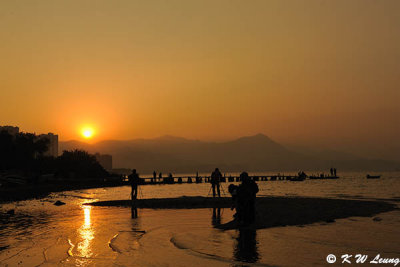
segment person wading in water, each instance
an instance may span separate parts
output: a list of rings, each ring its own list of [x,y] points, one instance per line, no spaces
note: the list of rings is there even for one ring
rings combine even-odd
[[[131,198],[132,202],[136,200],[137,199],[138,191],[138,185],[140,181],[140,179],[138,173],[137,174],[136,169],[133,169],[131,174],[128,176],[130,184],[131,184]]]
[[[237,204],[236,208],[237,212],[237,216],[236,218],[240,226],[246,226],[251,224],[255,222],[255,218],[256,212],[255,207],[256,195],[259,190],[258,186],[249,176],[247,172],[243,172],[240,176],[242,183],[238,186],[237,191]]]
[[[211,175],[211,181],[213,193],[213,197],[216,197],[216,193],[215,189],[217,189],[218,197],[220,197],[220,181],[222,177],[222,175],[218,168],[216,168],[214,172]]]

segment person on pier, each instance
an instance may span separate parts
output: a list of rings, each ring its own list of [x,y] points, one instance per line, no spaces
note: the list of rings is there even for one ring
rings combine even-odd
[[[169,173],[168,179],[168,183],[173,184],[174,183],[174,179],[172,173]]]
[[[133,169],[131,174],[128,176],[130,184],[131,184],[131,200],[134,201],[137,199],[138,191],[138,185],[140,181],[140,179],[138,173],[137,174],[136,169]]]
[[[157,175],[156,171],[153,171],[153,179],[150,181],[153,182],[153,181],[156,182]]]
[[[220,197],[220,183],[222,176],[222,175],[218,168],[216,168],[214,172],[211,175],[211,181],[213,193],[213,197],[216,197],[216,190],[217,188],[218,197]]]

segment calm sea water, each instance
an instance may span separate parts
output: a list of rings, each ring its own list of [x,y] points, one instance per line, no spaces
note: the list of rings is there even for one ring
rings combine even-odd
[[[389,257],[400,257],[400,211],[395,211],[377,215],[379,219],[355,217],[339,220],[332,224],[315,224],[304,226],[279,227],[254,231],[222,231],[212,228],[214,223],[231,221],[233,212],[228,209],[162,210],[140,209],[138,219],[131,219],[130,208],[82,206],[83,203],[101,200],[128,199],[130,187],[115,187],[72,191],[55,193],[44,199],[23,201],[4,204],[0,207],[2,213],[10,209],[15,209],[15,216],[3,215],[0,227],[0,266],[170,266],[240,266],[244,265],[265,266],[327,266],[326,256],[331,253],[337,255],[362,253],[372,257],[378,254]],[[260,191],[259,195],[274,196],[309,196],[314,197],[384,199],[396,203],[400,196],[400,172],[381,173],[382,179],[370,180],[365,178],[366,173],[342,173],[339,180],[307,180],[303,182],[275,181],[259,182]],[[158,198],[188,196],[207,196],[210,192],[210,184],[183,184],[179,185],[163,185],[141,186],[139,196],[142,198]],[[65,201],[66,205],[58,207],[52,204],[57,200]],[[224,183],[225,192],[229,183]]]

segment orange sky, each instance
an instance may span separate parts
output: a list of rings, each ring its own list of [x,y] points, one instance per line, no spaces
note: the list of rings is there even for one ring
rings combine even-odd
[[[80,139],[79,130],[88,125],[96,128],[95,140],[147,138],[168,134],[198,139],[219,140],[262,132],[281,142],[292,143],[300,142],[330,145],[360,142],[375,144],[399,144],[400,126],[399,120],[400,78],[400,1],[339,0],[275,1],[83,1],[0,1],[0,125],[19,125],[23,131],[59,133],[61,140]]]

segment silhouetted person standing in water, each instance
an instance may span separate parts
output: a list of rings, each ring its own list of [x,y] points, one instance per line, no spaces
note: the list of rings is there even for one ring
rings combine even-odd
[[[242,182],[239,186],[237,190],[237,217],[239,224],[245,226],[251,224],[255,221],[255,205],[256,195],[259,190],[258,185],[254,181],[250,179],[247,172],[243,172],[240,176]]]
[[[336,176],[336,168],[334,168],[333,171],[335,178]]]
[[[131,184],[131,200],[134,201],[137,199],[138,191],[138,185],[140,181],[139,175],[137,174],[136,169],[133,169],[131,174],[128,176],[130,184]]]
[[[215,189],[217,189],[218,197],[220,197],[220,183],[222,176],[222,175],[218,168],[216,168],[214,172],[211,175],[211,181],[213,193],[213,197],[216,197],[216,194]]]

